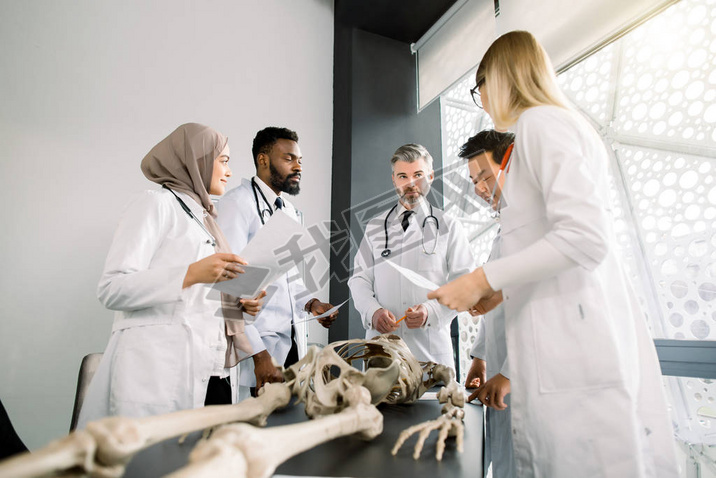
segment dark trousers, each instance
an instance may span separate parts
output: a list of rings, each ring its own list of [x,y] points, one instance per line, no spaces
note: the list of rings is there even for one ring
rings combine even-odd
[[[208,384],[205,402],[205,406],[212,405],[223,405],[232,403],[232,396],[231,385],[229,377],[224,378],[220,378],[216,376],[211,376]]]
[[[287,357],[284,363],[284,368],[288,368],[290,366],[294,364],[299,361],[298,352],[298,348],[297,343],[295,339],[295,335],[294,326],[291,329],[291,348],[288,353]]]

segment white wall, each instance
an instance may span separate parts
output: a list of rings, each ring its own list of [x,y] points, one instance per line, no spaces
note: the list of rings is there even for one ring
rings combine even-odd
[[[105,349],[113,315],[99,304],[94,293],[109,244],[122,208],[134,193],[155,186],[142,176],[138,164],[149,149],[182,122],[206,123],[229,136],[232,152],[233,184],[253,172],[250,145],[256,131],[267,125],[287,126],[298,131],[304,159],[303,193],[294,201],[305,213],[307,225],[330,218],[333,50],[333,0],[221,0],[101,1],[3,0],[0,4],[0,260],[0,395],[21,437],[32,450],[68,431],[79,363],[85,354]],[[311,336],[312,341],[326,340],[324,336]],[[318,295],[327,300],[327,287]]]

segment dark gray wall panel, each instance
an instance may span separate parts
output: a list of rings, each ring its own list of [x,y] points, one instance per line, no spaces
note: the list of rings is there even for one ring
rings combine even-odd
[[[335,249],[339,250],[341,227],[348,227],[351,233],[350,250],[350,265],[362,235],[366,218],[359,217],[366,211],[365,206],[381,198],[391,201],[398,200],[393,192],[389,159],[397,147],[412,142],[423,144],[432,154],[436,171],[442,164],[439,102],[435,103],[418,114],[416,104],[415,60],[407,44],[364,31],[343,26],[337,22],[335,38],[334,115],[334,145],[332,199],[332,215],[334,222]],[[331,302],[342,301],[348,294],[345,255],[348,251],[344,249],[339,253],[334,252],[331,258]],[[340,319],[329,331],[329,341],[363,337],[365,332],[357,312],[351,304],[348,323]],[[431,201],[438,207],[443,206],[439,194],[431,196]],[[437,184],[435,192],[441,193]]]

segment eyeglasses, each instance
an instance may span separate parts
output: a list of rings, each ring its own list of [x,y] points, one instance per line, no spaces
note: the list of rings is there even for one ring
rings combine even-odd
[[[478,108],[483,109],[484,109],[483,106],[479,89],[484,85],[484,79],[479,81],[477,85],[470,90],[471,95],[473,101]]]

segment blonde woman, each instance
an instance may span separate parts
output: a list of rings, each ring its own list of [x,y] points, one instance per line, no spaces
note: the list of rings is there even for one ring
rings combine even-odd
[[[518,476],[560,478],[596,476],[614,477],[677,476],[674,446],[656,353],[644,319],[616,255],[615,236],[610,219],[607,181],[608,155],[598,134],[575,112],[569,109],[556,83],[554,72],[546,53],[530,33],[517,31],[503,35],[491,45],[477,69],[475,93],[499,130],[513,130],[516,144],[505,170],[499,207],[503,256],[427,295],[460,312],[474,306],[484,312],[503,302],[509,363],[514,455]],[[493,396],[480,397],[488,405]]]

